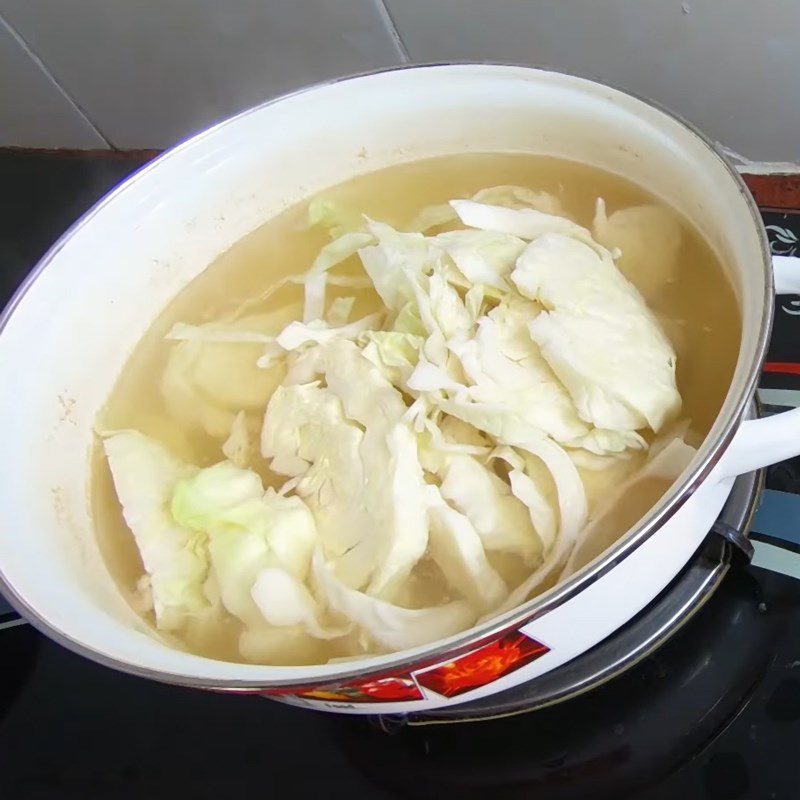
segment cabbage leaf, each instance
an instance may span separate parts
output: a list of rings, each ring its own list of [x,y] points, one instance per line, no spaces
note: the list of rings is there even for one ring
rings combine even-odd
[[[105,438],[103,445],[125,520],[133,535],[147,574],[157,627],[163,630],[174,630],[183,626],[190,617],[209,606],[203,587],[209,568],[209,559],[204,538],[175,520],[170,513],[170,502],[174,488],[180,482],[197,474],[197,468],[176,458],[157,442],[135,431],[119,431]]]
[[[476,611],[466,600],[456,600],[434,607],[418,609],[404,608],[350,588],[338,580],[329,567],[319,549],[313,557],[313,571],[322,596],[329,608],[362,628],[379,649],[389,652],[417,647],[450,636],[470,626],[478,616]]]
[[[656,432],[678,415],[682,403],[675,382],[676,356],[670,343],[635,288],[620,273],[609,256],[604,257],[574,238],[557,234],[548,234],[531,243],[519,258],[511,278],[523,294],[542,303],[547,309],[530,322],[529,329],[542,354],[569,392],[582,419],[604,429],[623,431],[650,427]]]

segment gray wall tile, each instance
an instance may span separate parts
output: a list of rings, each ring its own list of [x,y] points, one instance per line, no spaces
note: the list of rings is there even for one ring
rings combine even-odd
[[[706,133],[753,160],[800,162],[800,1],[782,0],[756,3],[748,0],[515,0],[388,0],[388,7],[413,61],[484,59],[541,64],[596,77],[658,101],[699,125]]]
[[[99,0],[0,0],[0,9],[113,145],[123,148],[165,147],[216,121],[277,94],[330,77],[397,63],[403,59],[379,0]]]
[[[22,146],[46,148],[58,147],[77,148],[102,148],[107,145],[82,115],[0,19],[0,146]]]

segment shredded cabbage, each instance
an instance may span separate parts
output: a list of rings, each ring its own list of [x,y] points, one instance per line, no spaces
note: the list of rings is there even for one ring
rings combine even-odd
[[[347,324],[355,304],[355,296],[348,296],[346,297],[338,297],[333,300],[328,309],[326,322],[332,327],[341,327]]]
[[[502,206],[489,205],[468,200],[452,200],[451,204],[462,222],[469,227],[505,234],[527,240],[534,240],[548,233],[558,233],[591,243],[593,241],[590,232],[567,218],[543,212],[533,208],[509,208]]]
[[[355,345],[342,339],[334,339],[323,350],[321,368],[329,390],[340,399],[346,416],[364,428],[364,436],[359,448],[359,458],[365,479],[362,496],[366,510],[376,525],[370,539],[380,541],[378,561],[367,590],[371,594],[391,599],[426,550],[428,534],[423,498],[425,486],[416,449],[416,440],[407,424],[401,421],[407,409],[403,397]]]
[[[373,241],[372,235],[365,232],[349,232],[342,235],[329,244],[323,247],[305,278],[305,300],[303,316],[303,322],[309,323],[322,318],[324,309],[327,279],[327,274],[329,270],[353,256],[361,249]]]
[[[362,247],[359,252],[363,266],[385,306],[391,310],[400,311],[405,303],[413,299],[414,295],[413,287],[429,263],[431,248],[423,234],[398,232],[386,224],[368,221],[370,231],[377,241],[375,245]]]
[[[591,232],[568,216],[558,196],[522,186],[504,185],[482,188],[470,198],[426,207],[402,231],[319,198],[308,207],[308,225],[325,228],[332,237],[305,272],[284,277],[227,318],[201,324],[175,324],[167,336],[172,344],[160,386],[168,411],[193,433],[203,431],[219,440],[225,460],[204,469],[182,462],[156,442],[132,430],[106,435],[104,445],[120,501],[144,563],[141,604],[151,603],[158,628],[176,631],[205,614],[228,614],[243,659],[278,664],[346,660],[430,643],[517,605],[570,575],[617,535],[612,513],[637,480],[671,482],[694,456],[687,423],[676,422],[682,405],[675,378],[676,351],[644,299],[677,273],[683,231],[677,219],[656,205],[617,209],[609,216],[599,200]],[[244,313],[289,286],[303,286],[304,299],[268,313]],[[352,294],[327,300],[327,286],[373,290],[381,309],[370,314]]]
[[[393,330],[391,331],[366,331],[365,336],[366,343],[362,350],[363,356],[376,366],[389,381],[398,388],[406,385],[419,359],[421,350],[424,340],[422,336]]]
[[[511,208],[534,208],[544,213],[565,216],[563,207],[559,199],[553,195],[543,191],[537,192],[527,187],[511,185],[500,185],[482,189],[475,193],[471,199],[480,203]],[[450,225],[458,220],[458,216],[450,203],[428,205],[417,213],[407,227],[408,231],[426,233],[429,229]]]
[[[323,228],[335,239],[340,237],[349,232],[357,231],[363,228],[363,219],[361,215],[329,199],[318,197],[310,201],[307,212],[307,222],[309,227],[317,226]]]
[[[359,320],[336,327],[329,327],[327,323],[318,320],[308,323],[303,323],[296,321],[289,324],[275,339],[276,343],[286,351],[295,350],[308,343],[322,343],[336,338],[355,339],[378,324],[381,314],[371,314]]]
[[[526,245],[523,240],[506,234],[475,230],[459,230],[439,234],[435,239],[435,244],[450,256],[461,273],[471,285],[485,285],[507,292],[510,288],[507,279],[517,259]]]
[[[556,196],[544,191],[534,191],[527,187],[512,185],[500,185],[493,187],[489,187],[479,190],[471,199],[477,202],[490,205],[503,206],[516,209],[529,207],[550,215],[567,216],[561,202]]]

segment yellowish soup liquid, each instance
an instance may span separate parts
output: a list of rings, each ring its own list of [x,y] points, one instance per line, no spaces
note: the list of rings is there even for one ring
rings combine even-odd
[[[161,395],[160,380],[173,343],[163,337],[176,322],[200,323],[234,315],[245,304],[251,304],[248,313],[260,313],[302,299],[299,287],[289,285],[262,303],[257,298],[283,276],[304,272],[329,238],[324,231],[306,226],[307,203],[300,204],[265,223],[213,262],[166,307],[136,347],[98,419],[98,426],[108,430],[132,428],[158,439],[177,456],[202,467],[221,461],[220,441],[169,412]],[[350,180],[321,194],[324,198],[402,229],[422,206],[473,195],[480,188],[505,184],[521,185],[558,196],[566,213],[579,224],[591,227],[597,197],[604,198],[609,211],[648,203],[663,204],[641,188],[620,177],[586,165],[552,158],[517,154],[470,154],[441,157],[392,167]],[[734,293],[716,256],[697,229],[681,217],[683,232],[678,272],[670,277],[648,274],[648,304],[661,318],[677,352],[677,382],[683,398],[683,416],[691,420],[691,432],[698,440],[707,434],[718,413],[731,380],[740,342],[740,321]],[[136,605],[136,583],[144,572],[133,538],[123,519],[101,446],[93,453],[91,500],[97,539],[110,571],[130,603]],[[586,562],[619,537],[656,502],[668,487],[664,481],[645,481],[629,501],[623,500],[602,527],[602,541],[586,544]],[[241,661],[237,646],[239,623],[228,617],[210,632],[188,632],[171,643],[214,658]],[[321,642],[316,650],[298,655],[288,652],[282,663],[308,663],[342,655],[335,644]],[[372,291],[332,290],[329,296],[357,294],[352,319],[375,309],[379,299]],[[512,585],[525,576],[516,562],[498,557],[493,562]],[[280,486],[284,478],[272,475],[257,455],[252,464],[268,485]],[[340,272],[361,273],[356,258]],[[252,349],[253,361],[261,354],[261,345],[238,344]],[[439,579],[433,570],[429,580]]]

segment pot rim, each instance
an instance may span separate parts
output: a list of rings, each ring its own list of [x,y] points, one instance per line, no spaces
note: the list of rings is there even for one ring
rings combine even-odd
[[[773,320],[773,275],[769,245],[760,212],[746,184],[721,148],[690,122],[655,101],[593,77],[547,66],[490,60],[451,61],[409,63],[374,69],[321,81],[277,96],[225,119],[191,136],[165,151],[135,171],[82,214],[50,247],[27,275],[0,313],[0,337],[19,305],[38,278],[75,234],[89,224],[100,211],[141,177],[169,159],[227,126],[284,100],[330,86],[367,77],[408,70],[443,69],[458,67],[512,68],[575,78],[617,91],[651,107],[678,123],[697,138],[724,167],[747,205],[760,241],[765,288],[763,310],[754,360],[743,389],[724,419],[716,442],[709,444],[709,436],[703,442],[710,449],[681,483],[673,486],[645,516],[602,554],[561,584],[507,612],[445,640],[435,641],[411,657],[401,650],[382,663],[364,668],[364,661],[354,660],[350,669],[317,678],[285,678],[265,681],[214,679],[144,668],[106,654],[77,640],[53,626],[19,595],[0,567],[0,591],[17,611],[39,631],[76,654],[122,672],[171,684],[246,693],[270,689],[285,690],[348,682],[409,672],[469,652],[513,629],[517,629],[562,605],[609,572],[646,541],[682,507],[719,461],[733,438],[757,386],[760,366],[765,359]]]

